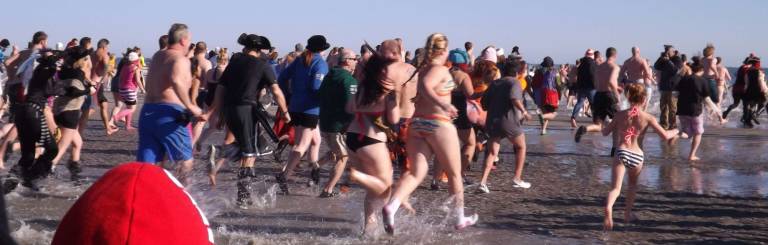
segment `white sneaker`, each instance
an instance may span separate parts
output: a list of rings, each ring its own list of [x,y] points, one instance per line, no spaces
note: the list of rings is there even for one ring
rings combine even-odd
[[[486,184],[480,184],[478,189],[479,189],[480,192],[485,193],[490,193],[490,191]]]
[[[513,186],[513,187],[518,188],[522,188],[526,189],[531,187],[531,184],[529,182],[521,181],[515,181],[513,180],[514,185]]]
[[[466,217],[460,218],[460,220],[457,225],[456,223],[455,229],[457,230],[460,230],[473,225],[476,224],[479,218],[478,214],[475,214],[468,217]]]

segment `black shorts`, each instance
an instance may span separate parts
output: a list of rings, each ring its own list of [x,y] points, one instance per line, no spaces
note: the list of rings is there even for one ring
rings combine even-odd
[[[613,93],[609,92],[596,92],[594,98],[593,103],[591,106],[592,111],[594,120],[598,120],[605,121],[606,117],[613,119],[615,114],[618,110],[618,100]]]
[[[206,86],[206,88],[207,92],[205,97],[204,98],[205,105],[210,106],[212,105],[215,98],[216,88],[217,90],[218,84],[219,83],[208,83]]]
[[[292,112],[290,113],[291,119],[291,125],[294,126],[299,126],[301,127],[313,129],[317,127],[319,120],[319,116],[317,115],[313,115],[304,113],[296,112]]]
[[[80,119],[81,111],[77,110],[72,110],[70,111],[64,111],[59,113],[54,116],[54,120],[56,124],[60,127],[70,129],[77,129],[79,120]]]
[[[104,84],[101,84],[98,89],[97,94],[97,102],[100,104],[104,102],[108,102],[108,100],[106,96],[105,95],[105,91]]]
[[[115,76],[110,82],[110,88],[111,92],[115,93],[119,93],[119,76]]]
[[[255,110],[253,105],[239,105],[235,106],[227,106],[225,110],[226,123],[227,127],[235,137],[236,142],[239,146],[243,157],[255,156],[257,152],[256,149],[255,135],[256,125]]]
[[[551,105],[542,105],[540,108],[541,112],[544,113],[552,113],[557,111],[557,108]]]
[[[467,130],[472,128],[473,126],[468,117],[465,110],[463,114],[460,110],[457,118],[453,120],[453,123],[457,129],[462,130]]]

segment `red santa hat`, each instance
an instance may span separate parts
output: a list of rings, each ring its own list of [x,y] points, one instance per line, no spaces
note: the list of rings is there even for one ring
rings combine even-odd
[[[100,244],[213,244],[213,237],[208,221],[191,197],[171,174],[159,167],[144,163],[127,163],[114,168],[106,173],[81,196],[69,210],[57,228],[52,244],[79,244],[83,245]]]

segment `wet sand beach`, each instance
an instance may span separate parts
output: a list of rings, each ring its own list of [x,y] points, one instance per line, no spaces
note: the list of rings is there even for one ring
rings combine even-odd
[[[274,176],[282,165],[269,156],[259,158],[256,163],[260,181],[253,183],[255,204],[246,211],[235,206],[235,164],[227,164],[219,173],[219,185],[212,189],[207,185],[206,162],[201,159],[196,160],[194,182],[188,189],[211,222],[217,244],[572,244],[619,243],[768,243],[768,150],[768,128],[764,125],[754,129],[740,128],[736,122],[739,116],[736,112],[725,127],[708,126],[699,153],[702,161],[691,163],[683,159],[689,151],[690,141],[682,138],[676,145],[667,146],[650,132],[645,140],[646,163],[642,174],[635,210],[638,220],[630,224],[623,223],[624,195],[615,204],[615,230],[607,233],[602,231],[604,199],[610,184],[611,159],[608,155],[611,147],[610,138],[592,134],[586,135],[579,144],[573,142],[573,131],[567,123],[569,113],[562,107],[558,118],[551,125],[547,135],[539,135],[538,123],[530,120],[525,128],[528,145],[528,157],[523,179],[532,183],[531,189],[512,188],[514,152],[507,142],[502,147],[501,160],[489,179],[490,194],[479,194],[474,186],[467,186],[465,201],[468,213],[480,213],[480,220],[476,226],[460,231],[453,231],[448,218],[446,183],[437,191],[429,190],[429,176],[413,195],[413,202],[418,214],[399,218],[398,234],[393,237],[382,234],[376,238],[361,238],[363,191],[354,185],[351,191],[336,198],[322,199],[316,197],[320,192],[319,187],[306,187],[309,171],[305,166],[291,186],[294,192],[291,196],[276,195]],[[84,136],[86,141],[82,154],[85,180],[80,183],[69,181],[69,174],[64,167],[57,168],[55,175],[44,181],[43,190],[37,194],[21,187],[6,196],[13,234],[21,244],[49,244],[59,221],[74,202],[91,184],[113,166],[133,160],[138,135],[122,130],[112,137],[105,137],[99,122],[94,115]],[[468,178],[476,183],[481,175],[481,158],[472,165]],[[327,179],[331,166],[325,166],[321,174],[323,184]],[[8,166],[17,163],[18,154],[14,153],[8,162]],[[218,133],[210,142],[220,142],[222,136]],[[580,123],[586,123],[589,118],[581,118]]]

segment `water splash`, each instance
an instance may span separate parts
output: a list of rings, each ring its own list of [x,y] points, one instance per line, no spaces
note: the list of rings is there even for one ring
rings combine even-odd
[[[33,229],[31,226],[23,221],[21,221],[20,227],[16,230],[11,232],[11,236],[15,239],[18,244],[23,245],[38,245],[50,244],[54,235],[54,231],[40,230]]]

